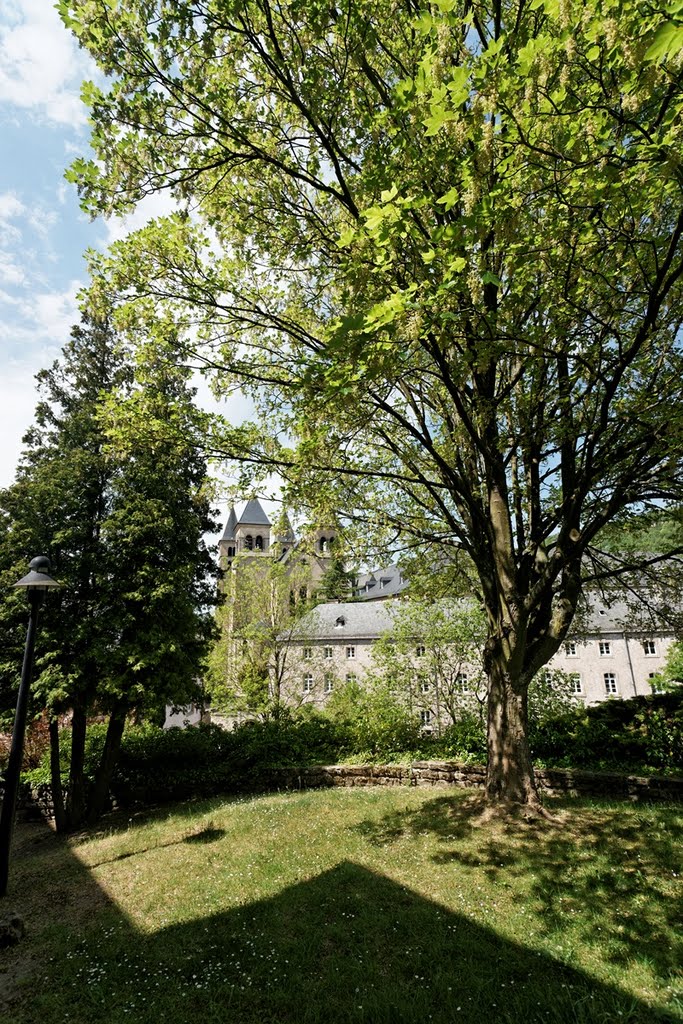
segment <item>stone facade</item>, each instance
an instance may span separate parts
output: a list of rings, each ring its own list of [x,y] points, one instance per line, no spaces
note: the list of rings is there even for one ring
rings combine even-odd
[[[291,647],[287,677],[287,692],[291,704],[308,703],[322,708],[336,688],[353,676],[361,683],[373,667],[373,642],[390,630],[399,604],[396,600],[356,603],[329,603],[316,607],[303,622],[301,640],[294,638]],[[609,699],[623,699],[652,693],[652,678],[663,669],[668,650],[674,640],[673,635],[652,628],[648,631],[626,628],[627,610],[618,604],[608,609],[596,604],[591,612],[583,632],[568,639],[547,666],[550,670],[557,669],[570,676],[577,701],[591,705]],[[417,705],[427,712],[427,721],[434,723],[439,717],[437,681],[427,682],[424,694],[420,695],[420,644],[417,638],[412,665],[414,678],[405,682],[412,685]],[[463,675],[470,679],[481,678],[481,665],[467,665]],[[486,694],[470,692],[465,688],[463,692],[464,703],[470,698],[474,707],[478,695],[482,700]]]

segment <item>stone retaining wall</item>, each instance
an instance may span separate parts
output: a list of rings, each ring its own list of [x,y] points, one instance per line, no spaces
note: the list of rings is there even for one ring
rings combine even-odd
[[[371,765],[361,766],[334,765],[330,766],[311,766],[300,769],[275,769],[260,778],[254,788],[297,789],[311,788],[369,786],[396,786],[484,788],[486,769],[482,766],[436,761],[418,761],[408,765],[382,766]],[[537,769],[535,775],[540,789],[552,796],[592,796],[619,799],[673,801],[683,801],[683,779],[625,776],[618,773],[604,773],[559,769]]]
[[[403,765],[340,765],[271,769],[243,781],[235,789],[240,792],[254,792],[341,787],[394,786],[417,787],[458,787],[482,789],[485,783],[486,768],[482,766],[436,761],[418,761]],[[683,798],[683,778],[625,776],[618,773],[605,773],[563,769],[536,769],[536,778],[540,789],[552,796],[580,796],[616,799],[682,802]],[[22,817],[53,817],[53,805],[50,785],[41,785],[30,791],[22,786],[18,807]],[[110,803],[113,809],[134,804],[158,803],[168,799],[179,799],[178,793],[166,797],[156,788],[154,792],[137,789],[131,793],[117,792]],[[196,796],[206,796],[214,794],[198,792]]]

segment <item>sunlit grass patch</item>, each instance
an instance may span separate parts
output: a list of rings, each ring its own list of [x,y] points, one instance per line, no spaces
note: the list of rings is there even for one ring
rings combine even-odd
[[[294,793],[190,803],[117,821],[64,843],[28,825],[21,836],[23,857],[13,862],[13,903],[26,916],[30,935],[9,959],[33,958],[7,1017],[19,1024],[174,1020],[256,1022],[449,1022],[456,1021],[645,1022],[683,1019],[673,986],[681,951],[677,910],[681,816],[673,808],[567,803],[562,825],[480,822],[480,807],[465,792],[377,789]]]

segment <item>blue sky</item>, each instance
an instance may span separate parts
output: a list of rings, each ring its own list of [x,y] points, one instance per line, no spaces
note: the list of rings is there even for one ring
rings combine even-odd
[[[42,367],[50,364],[69,335],[70,326],[77,320],[76,295],[85,282],[83,252],[89,246],[106,246],[110,229],[103,223],[91,223],[79,211],[75,189],[64,181],[64,169],[76,154],[87,150],[87,126],[79,95],[81,79],[94,75],[91,65],[63,27],[49,0],[4,0],[0,7],[0,238],[0,352],[3,356],[0,377],[0,487],[12,481],[23,433],[31,421],[36,398],[33,376]]]
[[[34,373],[54,361],[78,318],[77,293],[87,283],[83,254],[88,247],[102,249],[155,214],[169,212],[168,199],[150,199],[128,220],[91,221],[80,211],[75,187],[65,181],[64,172],[75,156],[89,153],[87,115],[79,97],[82,80],[97,77],[97,70],[62,24],[50,0],[0,0],[0,487],[12,483],[23,434],[32,420],[36,399]],[[249,413],[248,403],[237,398],[232,405],[239,418]],[[205,382],[198,382],[204,405],[213,406]]]

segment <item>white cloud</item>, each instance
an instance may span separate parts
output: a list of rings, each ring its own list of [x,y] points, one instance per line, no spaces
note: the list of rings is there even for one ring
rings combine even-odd
[[[36,361],[16,363],[3,367],[3,372],[0,376],[0,436],[3,440],[0,446],[0,487],[9,486],[13,481],[22,446],[22,437],[32,422],[35,408],[38,398],[34,376],[43,365],[47,365],[49,361],[43,363]]]
[[[0,251],[0,284],[11,285],[22,285],[26,283],[26,275],[22,267],[20,267],[10,254],[6,252]]]
[[[12,314],[10,318],[3,317],[0,309],[0,343],[6,352],[30,347],[42,361],[37,367],[44,365],[45,347],[58,350],[68,339],[71,328],[80,318],[76,296],[84,283],[73,279],[65,290],[59,291],[42,291],[16,297],[0,292],[0,305],[4,304],[12,307]]]
[[[0,102],[31,110],[36,114],[59,124],[80,125],[86,122],[86,112],[79,97],[81,80],[94,76],[94,66],[62,23],[50,0],[10,0],[9,9],[3,12],[3,22],[0,26]]]
[[[13,219],[24,216],[26,212],[26,207],[14,192],[6,192],[0,194],[0,222],[5,230],[6,223]]]
[[[40,338],[61,345],[65,343],[69,336],[71,328],[80,318],[77,301],[77,295],[82,286],[82,282],[73,279],[65,290],[54,292],[44,292],[36,295],[22,304],[22,312],[26,320],[30,322],[34,338]]]
[[[106,247],[127,237],[131,233],[144,227],[150,220],[170,215],[178,210],[178,205],[170,193],[165,191],[147,196],[138,203],[134,211],[124,218],[112,217],[105,222],[106,236],[103,242]]]

